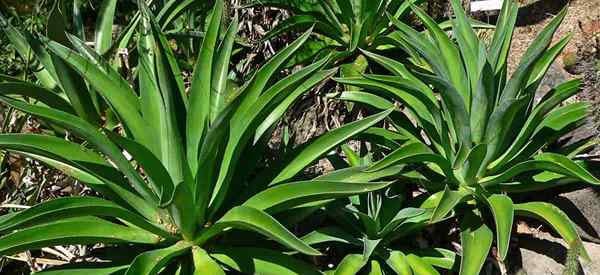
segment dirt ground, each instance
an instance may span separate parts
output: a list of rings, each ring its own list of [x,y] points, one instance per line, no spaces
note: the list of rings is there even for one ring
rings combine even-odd
[[[600,34],[600,0],[574,0],[570,1],[560,0],[539,0],[535,1],[529,0],[524,2],[519,12],[518,20],[511,47],[512,52],[509,58],[509,65],[510,71],[514,70],[522,56],[528,47],[543,28],[552,18],[557,13],[566,5],[568,5],[568,13],[554,37],[554,41],[556,41],[569,33],[575,34],[572,39],[564,51],[563,55],[577,51],[577,47],[588,43]],[[557,61],[559,66],[563,67],[562,55]]]

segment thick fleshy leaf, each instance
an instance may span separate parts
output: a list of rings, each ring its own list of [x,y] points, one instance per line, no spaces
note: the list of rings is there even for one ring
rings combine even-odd
[[[153,250],[144,253],[137,256],[131,264],[127,271],[124,275],[156,275],[164,267],[168,264],[171,259],[184,253],[191,248],[192,244],[182,241],[175,244],[165,248]]]
[[[354,275],[358,273],[366,264],[368,259],[366,259],[360,254],[347,254],[338,265],[334,274],[335,275]]]
[[[211,82],[213,78],[213,67],[214,55],[217,44],[223,11],[223,0],[216,1],[211,13],[207,31],[202,43],[197,62],[193,72],[192,84],[189,94],[189,100],[190,104],[187,116],[186,129],[187,158],[192,171],[196,171],[199,151],[202,139],[209,125],[209,121],[211,97]],[[220,65],[215,63],[214,65]]]
[[[399,275],[413,275],[413,272],[406,255],[400,251],[393,251],[391,252],[390,252],[388,257],[386,260],[386,262],[391,269]]]
[[[564,212],[557,207],[549,203],[541,202],[530,202],[526,203],[514,204],[515,215],[530,217],[534,218],[548,224],[566,241],[570,248],[575,248],[581,245],[581,240],[574,224]],[[585,258],[589,259],[587,252],[583,247],[582,251]]]
[[[378,190],[388,186],[393,182],[363,182],[365,183],[313,180],[309,181],[293,182],[277,185],[272,187],[255,195],[246,201],[243,205],[265,211],[266,212],[272,214],[309,202],[325,200],[370,192]]]
[[[499,256],[501,260],[505,259],[508,253],[510,240],[512,229],[514,214],[514,209],[512,200],[508,196],[499,194],[495,194],[487,198],[488,203],[495,220],[496,228],[497,241],[498,251]]]
[[[75,111],[69,102],[68,102],[59,95],[53,91],[40,86],[25,82],[7,82],[3,83],[0,83],[0,94],[4,95],[25,97],[34,99],[48,106],[68,113],[75,114]]]
[[[212,274],[217,275],[225,275],[225,273],[219,264],[213,259],[210,256],[205,250],[197,246],[192,247],[192,252],[194,264],[194,275]]]
[[[132,132],[137,141],[144,141],[146,133],[145,134],[146,124],[143,120],[139,111],[140,107],[136,94],[126,81],[116,72],[109,66],[103,63],[99,66],[92,61],[82,56],[78,53],[64,46],[53,41],[49,41],[48,46],[51,51],[62,59],[71,66],[83,77],[87,79],[89,84],[104,97],[112,109],[116,112],[126,128]]]
[[[480,217],[471,212],[466,214],[463,218],[461,226],[461,233],[460,233],[463,252],[461,259],[460,272],[461,275],[479,275],[481,270],[490,250],[493,239],[493,232],[482,222]]]
[[[11,233],[0,238],[0,255],[11,255],[18,252],[52,246],[61,245],[77,244],[114,243],[130,243],[153,244],[157,243],[160,237],[143,230],[131,227],[120,225],[97,218],[93,217],[81,217],[77,218],[70,218],[50,223],[33,226]]]
[[[121,275],[125,272],[129,265],[122,265],[124,266],[106,267],[72,268],[68,268],[38,272],[34,273],[37,275],[78,275],[83,274],[106,275]]]
[[[468,194],[469,193],[462,189],[458,190],[451,190],[447,185],[431,217],[431,223],[435,223],[440,221],[444,219],[454,208],[458,204],[467,197]]]
[[[113,21],[115,17],[115,13],[117,4],[117,0],[103,0],[98,13],[98,17],[96,21],[95,34],[95,49],[99,54],[103,54],[110,49],[112,43],[113,29]]]
[[[220,262],[234,270],[247,274],[280,275],[317,275],[322,274],[313,266],[278,251],[263,248],[245,247],[218,247],[210,252],[210,255]]]
[[[418,256],[413,254],[408,254],[406,258],[411,267],[412,271],[413,269],[414,274],[425,275],[440,275],[440,274],[433,266],[426,262]]]
[[[325,228],[320,228],[307,234],[301,238],[304,242],[310,245],[325,243],[333,242],[349,244],[360,246],[362,245],[362,241],[356,238],[349,233],[344,231],[342,228],[334,227],[323,227]]]
[[[530,160],[522,162],[506,170],[502,173],[498,175],[488,177],[481,180],[481,185],[492,185],[506,182],[518,175],[526,172],[536,170],[549,171],[563,175],[579,179],[590,184],[596,185],[600,184],[600,180],[598,179],[586,169],[574,161],[562,155],[553,153],[543,153],[535,156],[534,160]]]
[[[90,197],[67,197],[56,199],[41,203],[31,208],[21,211],[7,219],[0,220],[0,232],[4,232],[22,228],[29,226],[46,223],[51,221],[74,217],[89,216],[111,217],[118,218],[155,234],[168,238],[172,237],[169,233],[157,226],[147,221],[142,217],[110,201],[98,198]]]
[[[260,210],[245,206],[238,206],[230,210],[220,219],[213,225],[205,231],[194,241],[200,245],[211,239],[217,235],[224,233],[225,229],[230,228],[234,228],[254,231],[266,236],[288,247],[308,255],[320,255],[320,252],[307,245],[295,236],[272,217],[264,212]]]
[[[392,109],[367,117],[359,121],[353,122],[331,131],[321,136],[312,142],[295,156],[296,157],[271,181],[271,185],[277,184],[288,180],[294,176],[308,165],[313,162],[336,146],[355,135],[363,131],[384,119],[388,115],[394,110]]]
[[[75,134],[84,138],[100,151],[109,156],[110,158],[119,169],[129,180],[133,188],[143,197],[150,201],[155,201],[157,197],[149,188],[141,177],[126,159],[122,153],[107,137],[103,135],[92,125],[73,115],[49,108],[32,105],[6,97],[0,95],[0,100],[20,110],[42,118],[54,123],[71,131]]]
[[[453,177],[454,173],[450,163],[446,159],[439,155],[432,152],[432,150],[426,145],[420,142],[410,142],[391,153],[381,160],[373,164],[368,170],[369,172],[376,171],[394,165],[419,162],[430,162],[436,164],[444,173],[448,177]]]

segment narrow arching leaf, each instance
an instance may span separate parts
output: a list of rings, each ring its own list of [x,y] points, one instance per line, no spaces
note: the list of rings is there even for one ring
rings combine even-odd
[[[34,273],[37,275],[78,275],[83,274],[106,275],[115,275],[124,273],[128,267],[128,265],[121,265],[123,266],[107,267],[100,267],[94,268],[96,267],[84,268],[68,268],[38,272]]]
[[[335,275],[354,275],[358,273],[366,264],[368,259],[366,259],[360,254],[347,254],[338,265],[334,274]]]
[[[514,204],[515,215],[530,217],[534,218],[548,224],[564,239],[571,248],[580,245],[581,241],[574,224],[564,212],[557,207],[549,203],[541,202],[530,202],[526,203]],[[589,256],[584,248],[583,251],[583,256],[589,259]]]
[[[98,198],[90,197],[64,197],[44,202],[33,207],[22,211],[8,219],[0,221],[0,232],[5,232],[29,226],[46,223],[50,221],[74,217],[87,216],[114,217],[121,219],[150,232],[166,237],[170,237],[170,234],[156,225],[150,223],[138,215],[110,201]]]
[[[506,195],[495,194],[486,199],[488,200],[489,206],[494,217],[495,222],[496,226],[497,244],[498,248],[498,253],[501,260],[505,259],[508,253],[510,240],[512,229],[514,214],[514,209],[512,200]]]
[[[480,220],[482,219],[473,213],[468,213],[463,217],[463,221],[461,225],[461,243],[463,251],[463,254],[461,258],[460,273],[462,275],[479,275],[481,270],[490,250],[493,239],[493,232]]]
[[[387,257],[386,262],[390,267],[391,269],[399,275],[413,275],[413,272],[409,262],[406,255],[400,251],[392,251],[391,253],[390,251],[388,258]]]
[[[247,274],[280,275],[317,275],[322,274],[314,266],[287,255],[278,251],[263,248],[245,247],[218,247],[210,252],[210,256],[216,259],[220,262],[234,270]]]
[[[99,10],[98,17],[96,21],[95,34],[95,49],[99,54],[103,54],[110,49],[112,41],[113,29],[113,21],[115,17],[115,13],[117,4],[117,0],[103,0]]]
[[[198,246],[192,247],[192,252],[194,264],[194,275],[212,274],[217,275],[225,275],[225,273],[218,263],[213,259],[210,256],[207,252]]]
[[[336,146],[346,140],[372,126],[382,120],[394,110],[390,109],[368,117],[358,121],[350,123],[327,133],[321,136],[300,152],[275,178],[271,183],[271,185],[280,183],[293,177],[305,167]]]
[[[39,86],[25,82],[6,82],[4,83],[0,83],[0,94],[4,95],[17,96],[32,98],[48,106],[68,113],[75,114],[75,111],[69,102],[68,102],[59,95],[53,91],[40,86]]]
[[[435,223],[440,221],[444,219],[454,208],[457,204],[461,202],[469,194],[463,190],[459,190],[455,191],[450,189],[446,184],[446,187],[441,198],[440,199],[431,217],[431,223]]]
[[[433,266],[426,262],[418,256],[413,254],[409,254],[408,256],[407,254],[407,260],[410,265],[412,270],[413,270],[414,274],[425,275],[440,275],[440,274]]]
[[[141,254],[136,257],[133,261],[125,274],[126,275],[153,275],[157,274],[163,267],[167,265],[170,260],[175,257],[184,253],[191,248],[191,244],[186,242],[179,242],[175,244],[165,248],[148,251]]]
[[[121,152],[107,137],[103,135],[93,126],[80,118],[67,113],[52,109],[28,104],[4,96],[0,96],[0,100],[20,110],[24,111],[52,122],[71,131],[75,134],[85,138],[96,148],[100,151],[109,156],[114,163],[129,180],[131,184],[141,196],[145,198],[149,201],[155,201],[157,196],[153,193],[136,171],[125,158]]]
[[[23,251],[58,245],[107,243],[130,243],[153,244],[159,242],[159,237],[146,231],[139,229],[120,225],[97,218],[91,217],[82,217],[78,218],[70,218],[50,223],[29,227],[1,237],[0,240],[0,255],[11,255]]]
[[[310,181],[292,182],[274,186],[255,195],[246,201],[243,205],[265,211],[266,212],[272,214],[309,202],[336,198],[369,192],[381,189],[388,186],[393,182],[378,182],[366,183],[344,182],[314,180]]]
[[[192,171],[196,171],[198,156],[202,138],[209,125],[209,120],[211,97],[211,82],[213,78],[213,62],[215,49],[217,48],[217,42],[223,9],[223,0],[217,0],[211,13],[210,20],[205,38],[203,40],[196,65],[194,69],[189,99],[190,104],[187,116],[186,129],[187,158]]]
[[[266,236],[288,247],[308,255],[321,255],[318,251],[307,245],[295,236],[272,217],[264,212],[260,210],[245,206],[238,206],[230,210],[212,226],[200,235],[194,242],[202,244],[217,235],[222,233],[227,228],[234,228],[254,231]]]

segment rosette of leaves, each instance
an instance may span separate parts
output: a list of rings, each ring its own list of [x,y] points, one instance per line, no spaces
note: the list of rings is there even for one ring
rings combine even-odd
[[[532,217],[547,224],[565,239],[571,248],[578,249],[581,241],[571,220],[558,208],[545,202],[513,201],[510,194],[518,192],[530,192],[578,182],[597,185],[600,181],[590,173],[589,163],[575,157],[593,147],[595,142],[587,138],[564,147],[561,138],[582,125],[590,108],[588,103],[567,101],[579,91],[580,80],[567,81],[545,92],[540,99],[536,99],[536,93],[547,70],[569,40],[570,35],[561,38],[551,46],[552,37],[566,14],[566,9],[559,12],[540,33],[524,54],[514,73],[507,77],[507,58],[517,15],[517,5],[512,1],[504,1],[493,38],[488,45],[480,40],[468,21],[459,1],[453,0],[452,38],[418,7],[410,6],[429,31],[424,34],[392,18],[405,43],[404,50],[411,56],[409,65],[366,51],[367,56],[389,70],[390,75],[366,75],[359,77],[337,79],[342,83],[359,86],[371,92],[346,92],[341,97],[363,103],[376,108],[388,108],[395,99],[403,104],[403,110],[390,114],[393,128],[406,139],[403,143],[369,168],[373,172],[395,165],[409,163],[414,166],[414,173],[406,176],[434,194],[419,207],[434,209],[430,222],[436,222],[453,214],[460,222],[462,252],[461,275],[479,274],[493,242],[494,234],[487,221],[494,221],[498,259],[505,260],[509,250],[509,243],[515,215]]]
[[[387,110],[331,131],[275,160],[262,159],[271,130],[294,100],[334,73],[335,69],[322,70],[327,58],[278,80],[276,75],[282,65],[306,40],[311,31],[305,33],[262,66],[249,81],[234,90],[227,86],[231,52],[237,30],[236,18],[226,29],[222,28],[223,2],[217,0],[210,13],[209,27],[201,47],[189,90],[185,90],[181,71],[157,20],[144,2],[139,1],[142,17],[137,33],[138,59],[136,85],[132,86],[102,58],[75,36],[65,35],[74,50],[54,40],[43,41],[54,58],[69,69],[62,77],[76,77],[100,95],[99,99],[114,113],[119,126],[117,130],[107,128],[102,115],[87,116],[98,111],[90,104],[79,104],[82,97],[91,102],[89,90],[78,90],[77,98],[68,93],[64,96],[41,85],[15,81],[0,84],[0,101],[40,119],[57,130],[47,132],[55,134],[0,134],[0,148],[37,159],[68,174],[100,193],[102,197],[69,197],[47,201],[29,209],[0,217],[0,256],[57,245],[103,243],[103,253],[92,254],[103,261],[93,263],[66,265],[38,274],[224,274],[228,272],[275,274],[319,274],[313,266],[281,253],[290,250],[309,255],[321,254],[298,238],[274,217],[284,212],[287,217],[295,217],[295,208],[305,204],[377,190],[388,186],[390,182],[347,182],[319,180],[294,180],[306,167],[344,141],[383,120],[392,110]],[[61,87],[68,84],[59,77]],[[53,76],[52,67],[44,67]]]
[[[400,181],[386,188],[368,193],[340,199],[327,205],[314,215],[326,217],[325,221],[321,222],[322,226],[303,236],[302,240],[312,246],[326,248],[329,256],[333,255],[334,259],[341,259],[334,270],[327,271],[327,274],[343,275],[360,274],[397,274],[404,275],[421,274],[425,275],[440,274],[437,269],[451,270],[456,268],[455,264],[457,256],[454,252],[441,248],[429,248],[421,249],[416,237],[423,234],[433,214],[434,210],[409,206],[429,195],[424,193],[421,197],[413,197],[410,190]],[[318,180],[330,180],[350,182],[359,182],[395,178],[409,170],[403,165],[393,165],[374,172],[365,171],[371,161],[370,153],[365,151],[363,156],[346,145],[342,145],[342,149],[346,156],[347,162],[337,162],[336,171],[316,178]],[[368,130],[362,136],[373,134]]]
[[[285,33],[295,30],[305,30],[314,26],[314,38],[307,43],[296,59],[300,62],[306,62],[316,57],[323,56],[333,52],[334,54],[333,62],[355,63],[357,67],[361,67],[361,62],[365,62],[364,58],[356,60],[360,53],[357,49],[374,49],[378,46],[388,45],[387,36],[393,31],[386,13],[392,14],[396,18],[403,18],[409,7],[410,1],[399,0],[378,0],[374,1],[362,0],[338,0],[316,1],[282,0],[251,1],[251,5],[257,5],[272,6],[285,9],[291,12],[291,16],[279,23],[264,36],[263,40],[267,40]]]

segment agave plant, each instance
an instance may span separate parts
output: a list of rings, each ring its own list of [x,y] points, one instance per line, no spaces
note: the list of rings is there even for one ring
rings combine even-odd
[[[309,245],[329,247],[332,254],[339,254],[340,250],[342,255],[335,258],[342,258],[336,269],[329,272],[336,275],[359,274],[421,274],[425,275],[440,274],[434,267],[449,270],[454,268],[456,256],[454,252],[441,248],[433,248],[419,249],[415,244],[416,237],[428,226],[433,213],[433,209],[428,209],[406,206],[420,199],[408,195],[404,185],[394,184],[384,189],[335,201],[322,208],[322,212],[328,219],[318,228],[302,237],[303,241]],[[344,144],[343,149],[350,166],[316,178],[316,180],[355,182],[371,181],[394,177],[406,172],[404,165],[393,165],[375,172],[366,172],[365,168],[369,166],[370,158],[369,154],[363,157]]]
[[[494,234],[485,222],[490,213],[495,225],[496,243],[499,259],[504,261],[509,251],[509,244],[514,216],[530,216],[548,224],[573,248],[580,246],[580,239],[572,222],[559,208],[544,202],[513,202],[509,194],[554,187],[573,182],[600,183],[586,168],[586,163],[573,157],[594,144],[586,141],[567,147],[556,146],[558,139],[583,124],[589,104],[584,102],[567,102],[579,89],[580,80],[568,81],[546,92],[541,99],[536,100],[536,93],[547,70],[569,40],[569,34],[551,46],[552,37],[566,13],[566,9],[558,13],[533,42],[522,58],[515,72],[507,78],[507,59],[517,13],[517,5],[512,1],[504,1],[493,38],[488,46],[478,38],[458,0],[453,0],[452,38],[448,36],[432,19],[416,6],[410,6],[429,31],[425,34],[418,32],[400,21],[390,18],[404,39],[404,49],[410,56],[411,65],[406,65],[396,60],[365,51],[367,56],[389,70],[392,75],[370,75],[338,79],[341,83],[363,87],[373,93],[347,92],[341,97],[364,103],[377,108],[387,108],[393,104],[389,100],[399,100],[406,108],[391,114],[394,129],[406,139],[403,144],[372,165],[368,170],[374,172],[394,165],[412,163],[416,166],[413,174],[408,177],[434,194],[419,207],[434,209],[430,222],[436,222],[450,215],[456,216],[461,222],[462,261],[459,274],[479,274],[492,244]]]
[[[0,256],[57,245],[102,243],[111,252],[98,257],[106,261],[100,265],[64,266],[44,274],[225,274],[226,269],[245,273],[280,274],[318,274],[314,267],[279,252],[293,250],[309,255],[321,254],[293,234],[272,216],[285,211],[287,217],[294,217],[296,207],[309,203],[377,190],[388,186],[390,182],[347,182],[320,180],[292,181],[303,169],[347,139],[378,123],[389,114],[388,110],[334,130],[272,162],[267,162],[262,156],[269,138],[269,131],[295,99],[334,73],[335,69],[321,70],[328,60],[324,59],[275,82],[277,70],[306,40],[311,32],[305,33],[260,68],[253,77],[238,90],[227,85],[230,57],[236,33],[236,18],[225,31],[221,26],[223,2],[217,0],[211,11],[209,25],[201,48],[189,91],[185,90],[181,72],[158,22],[144,2],[140,1],[141,18],[137,40],[139,55],[136,90],[95,52],[73,35],[65,35],[73,49],[53,40],[45,41],[55,67],[44,67],[49,74],[58,76],[58,86],[64,87],[76,76],[92,89],[77,90],[79,98],[69,93],[64,97],[40,85],[14,81],[0,84],[0,100],[45,122],[56,130],[53,135],[31,134],[0,134],[0,148],[37,159],[77,179],[99,193],[102,197],[67,197],[48,201],[21,212],[0,216]],[[82,104],[78,99],[92,97],[86,92],[95,90],[119,121],[117,130],[107,128],[104,118],[92,104]],[[65,73],[54,72],[57,64],[65,65]]]
[[[279,23],[270,31],[266,34],[263,40],[267,40],[293,30],[305,30],[314,26],[316,39],[309,42],[300,56],[301,59],[307,60],[333,52],[335,52],[334,61],[350,58],[350,63],[354,63],[358,53],[358,48],[367,49],[373,48],[385,44],[386,36],[390,34],[389,20],[385,15],[390,12],[396,18],[401,18],[408,9],[410,1],[393,1],[385,0],[369,1],[363,0],[353,1],[347,0],[319,1],[275,0],[261,1],[256,0],[249,3],[282,8],[289,10],[292,14],[289,18]]]

